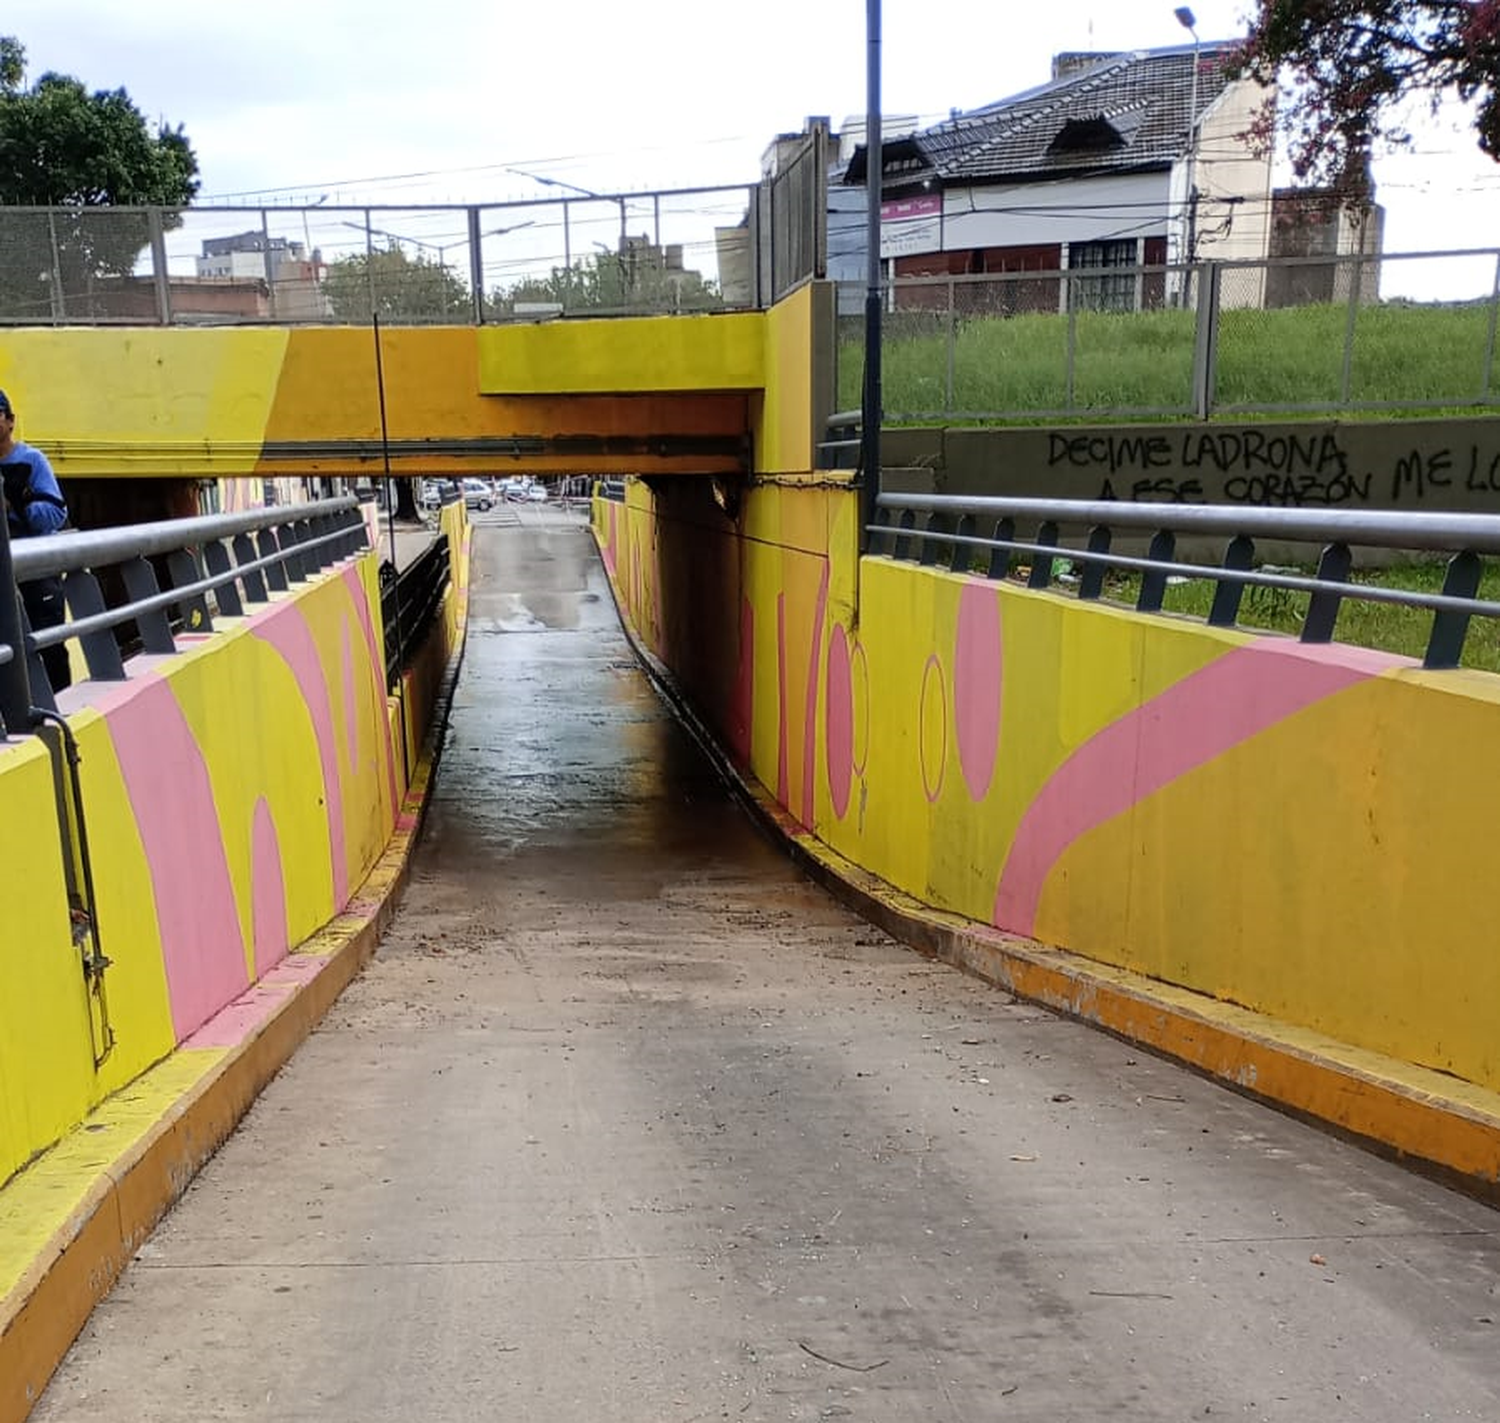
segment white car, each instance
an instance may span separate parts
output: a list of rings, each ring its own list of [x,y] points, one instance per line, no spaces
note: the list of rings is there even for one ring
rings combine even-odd
[[[464,501],[467,508],[486,512],[492,507],[493,497],[489,484],[481,479],[467,477],[462,484]]]
[[[544,502],[548,500],[549,496],[547,489],[544,484],[536,483],[531,485],[525,497],[532,502]]]

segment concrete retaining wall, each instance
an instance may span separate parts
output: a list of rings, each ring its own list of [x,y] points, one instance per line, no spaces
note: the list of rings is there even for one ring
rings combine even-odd
[[[1253,1010],[1352,1047],[1500,1092],[1500,1059],[1491,1012],[1500,990],[1496,908],[1486,894],[1487,830],[1500,797],[1500,763],[1475,751],[1500,739],[1500,678],[1477,672],[1430,673],[1397,656],[1221,630],[879,559],[856,560],[853,495],[809,478],[809,487],[759,486],[733,520],[707,494],[632,485],[626,505],[599,505],[596,528],[623,606],[649,648],[673,671],[733,757],[806,832],[853,865],[929,907]]]
[[[455,643],[462,576],[401,696],[387,698],[376,555],[369,552],[341,564],[244,619],[220,619],[216,631],[172,657],[134,660],[126,683],[83,683],[60,698],[80,747],[83,798],[103,951],[112,962],[103,979],[115,1045],[97,1071],[93,1059],[103,1031],[101,1005],[87,993],[71,931],[51,759],[38,737],[0,742],[0,849],[9,868],[0,955],[0,1183],[69,1130],[100,1102],[175,1050],[213,1050],[225,1029],[221,1009],[242,999],[248,1014],[265,1009],[264,995],[290,991],[285,956],[348,906],[391,838],[407,787],[399,718],[408,717],[408,739],[419,746],[437,685]],[[447,515],[455,569],[463,568],[462,508]],[[297,958],[299,972],[317,967],[314,955]]]

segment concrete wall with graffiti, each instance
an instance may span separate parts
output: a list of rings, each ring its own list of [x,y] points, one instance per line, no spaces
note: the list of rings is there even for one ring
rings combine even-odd
[[[87,992],[72,934],[52,759],[37,736],[0,742],[0,852],[8,868],[0,959],[0,1182],[69,1130],[108,1095],[178,1048],[191,1075],[246,1022],[321,964],[317,954],[287,955],[349,904],[393,833],[407,788],[400,718],[419,745],[434,687],[460,632],[462,576],[403,695],[387,697],[376,555],[369,553],[345,562],[243,619],[226,619],[175,656],[135,659],[125,683],[84,683],[63,695],[81,756],[80,775],[101,949],[108,958],[104,1005]],[[457,570],[465,567],[462,508],[447,517]],[[97,1067],[106,1006],[115,1046]]]
[[[1492,1025],[1500,988],[1494,909],[1485,894],[1488,829],[1500,797],[1500,763],[1472,752],[1500,738],[1500,678],[1473,672],[1430,673],[1397,656],[1204,627],[879,558],[856,559],[853,495],[811,475],[802,484],[759,485],[731,512],[705,488],[629,486],[627,503],[596,505],[596,530],[624,611],[653,651],[673,670],[732,755],[799,823],[834,851],[931,907],[1242,1005],[1349,1044],[1500,1090],[1500,1049]]]
[[[1252,507],[1500,511],[1500,421],[1481,417],[1339,422],[1085,426],[900,430],[888,432],[884,452],[888,464],[901,467],[887,482],[889,488],[947,493],[1144,502],[1219,503]]]

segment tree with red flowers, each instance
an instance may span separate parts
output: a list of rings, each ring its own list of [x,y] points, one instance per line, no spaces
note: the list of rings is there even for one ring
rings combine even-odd
[[[1500,0],[1257,0],[1255,16],[1235,71],[1282,90],[1278,102],[1264,105],[1253,133],[1266,144],[1280,131],[1299,180],[1333,189],[1344,201],[1357,202],[1367,193],[1370,158],[1379,147],[1408,143],[1399,115],[1400,100],[1425,97],[1435,106],[1450,95],[1475,104],[1478,147],[1500,162]]]

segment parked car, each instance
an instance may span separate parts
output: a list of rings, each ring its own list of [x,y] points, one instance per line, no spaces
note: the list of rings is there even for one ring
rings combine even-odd
[[[454,481],[443,479],[428,479],[423,482],[421,501],[421,507],[428,510],[436,510],[447,504],[455,501],[459,496],[459,490]]]
[[[486,481],[476,478],[468,478],[463,481],[463,498],[467,508],[486,512],[492,507],[493,497],[491,487]]]
[[[517,476],[511,476],[502,481],[502,488],[505,499],[512,502],[519,502],[527,500],[533,482],[528,478]]]

